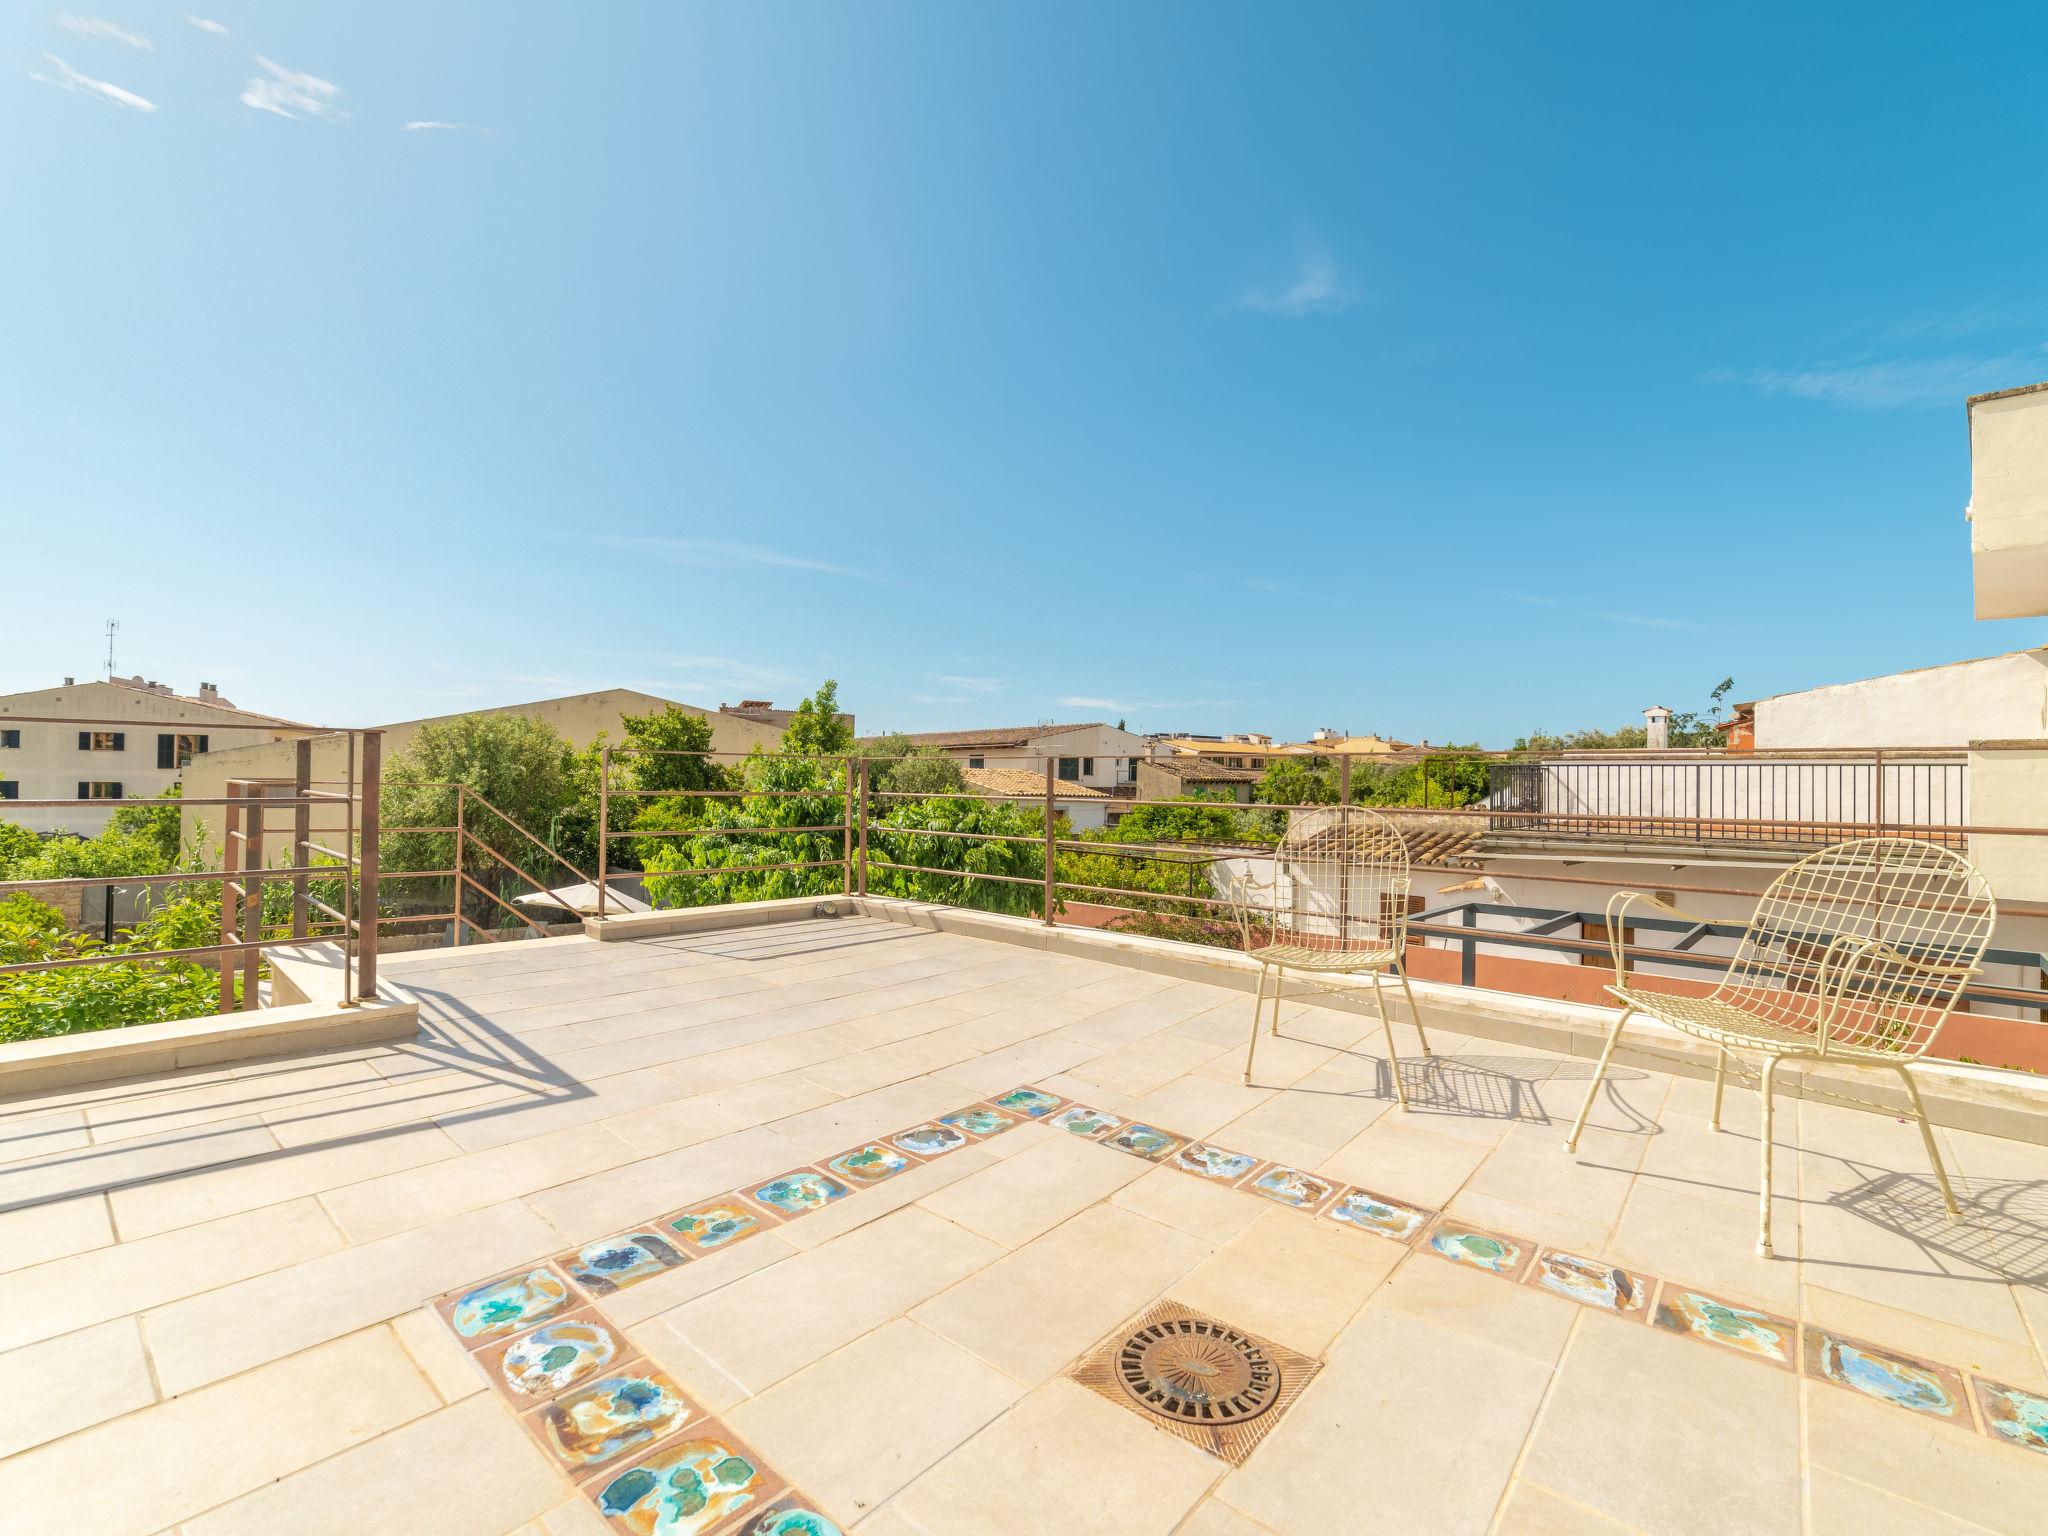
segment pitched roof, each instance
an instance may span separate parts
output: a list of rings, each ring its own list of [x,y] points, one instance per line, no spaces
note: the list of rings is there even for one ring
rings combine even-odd
[[[947,747],[982,747],[1021,746],[1033,739],[1081,730],[1105,728],[1103,722],[1068,723],[909,734],[906,739],[913,745]]]
[[[1183,782],[1202,783],[1258,783],[1264,776],[1260,770],[1230,767],[1208,758],[1192,757],[1148,760],[1147,765],[1180,778]]]
[[[988,794],[1006,796],[1044,796],[1043,775],[1019,769],[966,768],[962,770],[962,778],[969,788]],[[1057,779],[1054,786],[1055,799],[1080,799],[1111,798],[1105,791],[1071,780]]]

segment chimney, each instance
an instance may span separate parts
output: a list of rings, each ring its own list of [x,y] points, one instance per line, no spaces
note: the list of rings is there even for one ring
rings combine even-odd
[[[201,702],[211,704],[219,703],[217,684],[202,681],[198,688],[198,697]]]
[[[75,686],[75,676],[66,675],[63,685],[66,687],[71,687]]]
[[[1659,705],[1643,710],[1646,723],[1646,747],[1651,750],[1664,750],[1669,748],[1669,724],[1673,712],[1666,707]]]

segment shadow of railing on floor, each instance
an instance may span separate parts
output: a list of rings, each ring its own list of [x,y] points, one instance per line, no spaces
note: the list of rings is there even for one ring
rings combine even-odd
[[[2037,1288],[2048,1288],[2048,1181],[1970,1178],[1949,1174],[1962,1216],[1951,1223],[1932,1175],[1884,1171],[1827,1197],[1826,1203],[1908,1239],[1927,1252],[1961,1262],[1988,1273],[1956,1279],[1990,1279]],[[1809,1264],[1829,1264],[1825,1254],[1806,1259]]]

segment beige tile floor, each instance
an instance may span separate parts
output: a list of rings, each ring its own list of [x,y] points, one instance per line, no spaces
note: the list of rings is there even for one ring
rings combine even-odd
[[[1778,1260],[1755,1257],[1755,1103],[1733,1095],[1721,1135],[1705,1129],[1706,1086],[1633,1070],[1618,1074],[1575,1158],[1560,1145],[1588,1065],[1461,1034],[1455,1008],[1432,1011],[1438,1065],[1407,1061],[1415,1107],[1395,1109],[1376,1032],[1353,1014],[1292,1003],[1250,1089],[1237,1081],[1248,997],[1123,967],[865,919],[834,919],[618,945],[569,940],[393,957],[386,975],[420,998],[428,1025],[419,1041],[0,1100],[0,1529],[116,1536],[419,1532],[423,1536],[590,1536],[604,1528],[421,1304],[435,1295],[1024,1083],[1542,1242],[1551,1242],[2035,1390],[2048,1389],[2048,1147],[1939,1132],[1974,1218],[1959,1230],[1929,1219],[1930,1185],[1910,1126],[1797,1100],[1780,1110]],[[1352,1532],[2039,1532],[2048,1503],[2048,1458],[1471,1271],[1032,1124],[607,1300],[613,1322],[850,1530],[865,1536]],[[1229,1467],[1066,1378],[1068,1367],[1123,1322],[1169,1297],[1323,1360],[1323,1370],[1242,1467]]]

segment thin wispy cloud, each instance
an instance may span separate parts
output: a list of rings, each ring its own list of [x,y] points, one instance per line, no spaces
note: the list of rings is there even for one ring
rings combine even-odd
[[[643,554],[677,565],[711,569],[755,568],[800,571],[866,581],[886,580],[879,574],[831,562],[799,550],[787,550],[731,541],[643,537],[595,540],[599,546]]]
[[[182,18],[188,25],[200,31],[214,36],[223,37],[231,36],[230,29],[222,22],[185,14]]]
[[[83,38],[113,43],[143,52],[155,52],[155,46],[149,39],[110,20],[60,13],[55,19],[57,25]]]
[[[29,78],[131,110],[146,113],[155,113],[158,109],[154,102],[114,84],[83,74],[54,54],[43,54],[45,61],[57,72],[53,75],[30,70]]]
[[[1070,695],[1059,698],[1057,702],[1063,708],[1098,710],[1126,714],[1149,710],[1216,708],[1237,708],[1240,701],[1224,699],[1190,699],[1165,701],[1149,700],[1120,700],[1102,697],[1081,695]]]
[[[1619,612],[1603,612],[1598,616],[1606,622],[1635,627],[1675,631],[1704,632],[1708,626],[1692,622],[1661,616],[1635,614]]]
[[[1249,311],[1291,318],[1338,312],[1352,302],[1335,259],[1318,241],[1305,245],[1292,277],[1276,285],[1256,285],[1239,296],[1238,307]]]
[[[340,120],[349,116],[340,103],[342,90],[332,82],[311,74],[292,70],[256,54],[255,61],[265,73],[249,78],[240,97],[245,106],[292,120],[320,119]]]
[[[935,674],[931,681],[965,692],[986,694],[1001,691],[1004,685],[1002,679],[987,677]]]
[[[477,125],[456,122],[435,120],[413,120],[402,123],[402,131],[410,133],[463,133],[484,136],[496,136],[497,130]]]
[[[1709,384],[1740,383],[1766,394],[1786,395],[1855,410],[1892,410],[1958,404],[1969,395],[2037,380],[2043,366],[2043,347],[1996,356],[1958,356],[1831,363],[1803,369],[1757,368],[1746,370],[1719,367],[1701,376]]]

